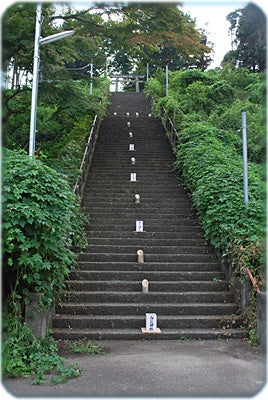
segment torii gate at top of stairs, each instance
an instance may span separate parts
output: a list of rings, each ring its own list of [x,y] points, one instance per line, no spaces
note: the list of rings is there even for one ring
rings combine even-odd
[[[136,92],[138,92],[140,91],[139,84],[144,82],[145,80],[145,75],[131,75],[117,74],[115,75],[110,75],[111,83],[115,83],[115,92],[118,92],[119,90],[119,83],[123,83],[134,82],[135,84]]]

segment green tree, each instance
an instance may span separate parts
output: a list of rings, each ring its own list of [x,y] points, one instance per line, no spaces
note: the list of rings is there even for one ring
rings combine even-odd
[[[232,35],[234,49],[225,56],[224,63],[228,61],[232,62],[236,61],[237,66],[247,68],[253,72],[262,72],[265,70],[266,62],[266,17],[262,10],[253,3],[249,3],[245,8],[237,10],[227,15],[227,19],[230,23],[230,31]]]
[[[116,11],[117,19],[108,20],[106,25],[108,34],[108,52],[112,59],[111,64],[113,66],[114,55],[123,53],[132,63],[132,69],[136,69],[145,72],[147,62],[156,67],[163,67],[168,63],[171,69],[201,65],[205,69],[205,59],[209,64],[209,59],[207,56],[212,50],[206,43],[203,32],[199,32],[195,27],[194,21],[180,10],[180,4],[148,3],[131,3],[120,7]],[[123,57],[121,65],[125,69],[125,58]],[[118,70],[118,57],[116,60]]]

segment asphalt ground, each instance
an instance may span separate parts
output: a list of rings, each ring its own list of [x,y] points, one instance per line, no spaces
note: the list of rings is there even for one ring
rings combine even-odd
[[[1,399],[21,397],[31,398],[36,397],[65,398],[72,397],[76,398],[95,397],[160,397],[164,398],[171,397],[222,397],[235,397],[246,398],[256,396],[260,398],[267,398],[266,383],[267,377],[266,358],[260,347],[251,347],[247,341],[228,339],[224,340],[195,340],[187,341],[177,340],[121,341],[106,341],[104,354],[94,356],[71,354],[63,354],[68,363],[77,362],[83,371],[80,377],[72,379],[65,383],[52,386],[48,383],[40,385],[32,385],[32,378],[23,378],[7,379],[2,382]]]

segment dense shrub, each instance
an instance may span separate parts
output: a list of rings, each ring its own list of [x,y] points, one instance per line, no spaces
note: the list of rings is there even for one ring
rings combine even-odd
[[[246,209],[243,198],[243,174],[242,161],[232,144],[231,134],[200,123],[190,125],[181,134],[181,145],[178,151],[176,166],[181,169],[185,182],[192,192],[192,198],[200,216],[207,236],[211,243],[223,253],[230,242],[234,244],[243,241],[249,243],[262,237],[264,225],[264,186],[260,175],[256,170],[253,165],[249,164],[249,203]]]
[[[4,155],[3,167],[4,171],[3,186],[3,249],[4,263],[3,268],[5,291],[6,293],[14,291],[21,296],[25,296],[31,291],[43,293],[46,308],[50,306],[54,298],[58,298],[61,290],[64,286],[64,280],[76,264],[75,254],[72,250],[72,246],[83,246],[86,242],[83,227],[83,220],[78,203],[69,186],[62,176],[39,161],[31,158],[23,152],[5,150]]]
[[[247,134],[248,156],[249,160],[258,163],[264,163],[265,161],[266,146],[265,123],[265,110],[263,106],[259,104],[254,104],[247,100],[243,102],[239,99],[235,99],[233,103],[228,107],[224,108],[221,113],[217,108],[211,112],[208,120],[215,126],[221,129],[228,129],[233,136],[237,138],[237,149],[241,154],[242,148],[241,119],[241,110],[244,109],[247,113]]]
[[[232,88],[228,82],[224,80],[221,80],[214,83],[214,84],[209,87],[209,90],[208,97],[212,99],[216,104],[219,103],[228,105],[232,103],[234,99],[235,92],[234,88]]]
[[[198,70],[178,71],[170,74],[169,97],[154,92],[149,79],[146,85],[149,94],[153,96],[153,108],[155,115],[172,119],[179,134],[179,142],[175,167],[181,171],[185,183],[189,189],[207,238],[218,250],[223,255],[229,255],[238,274],[247,266],[253,269],[258,279],[263,281],[264,273],[265,180],[265,93],[264,89],[265,79],[264,74],[251,74],[246,70],[225,68],[226,69],[203,72]],[[243,178],[241,124],[241,109],[247,110],[248,162],[249,200],[248,207],[245,207],[243,199]],[[162,105],[165,109],[164,116]]]
[[[208,98],[208,87],[201,82],[197,81],[190,84],[186,89],[184,97],[180,103],[180,107],[184,113],[190,113],[194,112],[203,113],[205,117],[207,115],[211,106],[211,102]]]
[[[194,69],[190,69],[188,70],[183,71],[179,74],[177,74],[178,78],[178,82],[177,80],[179,91],[180,90],[184,91],[189,85],[195,82],[200,82],[204,84],[207,84],[212,82],[211,78],[206,73],[201,71],[202,70]],[[174,78],[173,80],[173,86],[176,81]]]

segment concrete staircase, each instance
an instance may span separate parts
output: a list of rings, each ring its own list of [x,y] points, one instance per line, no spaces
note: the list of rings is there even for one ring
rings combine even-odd
[[[212,248],[205,243],[203,233],[190,200],[179,178],[172,170],[173,156],[170,145],[160,121],[149,116],[150,106],[142,93],[117,93],[112,95],[112,103],[101,126],[82,206],[90,216],[90,222],[87,228],[89,247],[79,255],[79,269],[71,274],[69,285],[70,289],[64,301],[58,305],[54,322],[54,336],[59,339],[74,339],[86,337],[92,339],[185,339],[190,338],[213,339],[220,337],[241,338],[245,333],[239,328],[241,321],[236,315],[238,306],[234,301],[234,293],[229,289]],[[161,333],[142,333],[140,328],[145,327],[145,313],[156,313]],[[142,279],[149,280],[149,293],[142,293]],[[144,263],[137,263],[137,252],[140,248],[144,253]],[[143,221],[143,232],[136,232],[136,220]],[[140,194],[140,205],[134,202],[135,194]],[[136,181],[130,181],[130,173],[136,173]],[[134,151],[128,149],[130,144],[134,144]],[[135,165],[131,164],[131,157],[135,157]]]

